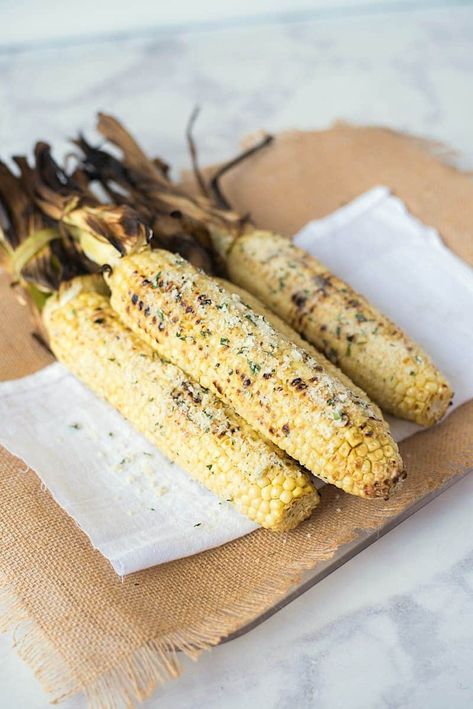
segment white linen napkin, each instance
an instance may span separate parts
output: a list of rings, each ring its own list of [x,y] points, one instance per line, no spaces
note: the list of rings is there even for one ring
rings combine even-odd
[[[111,563],[117,573],[123,575],[215,547],[252,531],[258,526],[233,509],[229,503],[222,502],[167,459],[140,434],[111,406],[97,397],[58,362],[30,376],[0,384],[0,443],[38,473],[39,477],[58,503],[88,536],[91,542]]]
[[[449,250],[443,243],[436,230],[425,225],[408,212],[402,201],[391,194],[388,188],[380,186],[369,191],[325,218],[308,223],[295,237],[294,242],[314,255],[332,271],[345,280],[394,321],[426,350],[450,382],[455,393],[452,410],[473,397],[473,269]],[[395,440],[400,441],[422,429],[417,425],[387,416]]]
[[[0,384],[0,443],[34,469],[55,499],[88,536],[94,547],[108,559],[117,573],[122,575],[218,546],[252,531],[257,526],[195,482],[177,466],[170,463],[114,410],[91,393],[57,362],[29,377]],[[376,188],[324,219],[308,224],[296,237],[296,241],[369,298],[426,348],[454,385],[456,407],[473,396],[473,271],[443,246],[436,232],[409,215],[402,203],[383,188]],[[419,428],[404,422],[392,421],[395,438],[400,440]]]

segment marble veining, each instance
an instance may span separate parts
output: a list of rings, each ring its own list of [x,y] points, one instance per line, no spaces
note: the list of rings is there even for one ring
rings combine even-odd
[[[161,154],[178,169],[188,164],[184,135],[185,122],[196,102],[204,108],[196,130],[203,162],[215,161],[234,152],[242,135],[262,127],[272,129],[325,127],[338,118],[360,123],[378,123],[441,140],[460,151],[459,165],[473,168],[473,130],[470,118],[473,105],[473,7],[451,7],[395,13],[388,12],[313,21],[229,28],[225,30],[141,38],[15,53],[0,52],[0,152],[3,156],[28,151],[37,137],[51,141],[59,155],[71,149],[66,140],[78,128],[92,133],[94,113],[100,109],[117,114],[132,128],[148,151]],[[473,523],[471,512],[473,477],[464,480],[251,633],[203,655],[197,664],[185,660],[183,677],[166,685],[146,706],[164,709],[311,709],[446,709],[466,709],[473,706]],[[10,649],[9,637],[0,639],[0,704],[3,709],[44,709],[49,705],[36,680]],[[82,698],[64,703],[65,709],[84,709]]]
[[[162,153],[178,168],[188,164],[184,135],[185,122],[196,102],[203,107],[197,130],[202,157],[207,163],[234,152],[242,135],[262,127],[274,131],[292,128],[324,127],[339,118],[360,123],[378,123],[445,141],[461,152],[463,162],[473,162],[471,128],[464,115],[473,98],[471,38],[473,34],[473,12],[469,8],[437,9],[309,22],[296,22],[285,25],[274,24],[196,33],[172,34],[165,38],[124,39],[114,42],[0,54],[1,153],[24,152],[39,135],[53,142],[60,153],[68,149],[66,139],[75,129],[92,129],[96,110],[101,109],[116,113],[133,128],[150,151]]]

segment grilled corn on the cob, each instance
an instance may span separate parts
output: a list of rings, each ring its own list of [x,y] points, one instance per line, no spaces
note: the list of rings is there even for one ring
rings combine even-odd
[[[351,493],[366,497],[389,496],[402,474],[402,460],[385,423],[368,403],[328,374],[322,364],[281,335],[263,318],[242,303],[238,296],[229,294],[211,278],[196,269],[179,256],[160,249],[154,250],[141,246],[129,247],[128,255],[113,259],[113,268],[105,277],[111,290],[111,304],[123,321],[163,356],[181,368],[232,406],[252,427],[271,440],[319,477]],[[96,258],[92,231],[84,232],[83,227],[87,220],[78,216],[79,236],[89,257]],[[107,245],[102,237],[98,254],[99,260],[103,262]],[[67,216],[69,225],[75,221],[73,212]]]
[[[108,401],[153,443],[172,460],[178,463],[196,479],[222,499],[231,502],[238,510],[268,529],[283,531],[291,529],[308,516],[318,503],[318,495],[307,473],[274,445],[257,434],[227,406],[173,365],[160,359],[153,350],[125,327],[111,307],[108,298],[90,288],[91,280],[77,279],[63,293],[48,300],[43,317],[54,354],[75,374],[94,391]]]
[[[447,381],[424,351],[392,322],[371,306],[367,300],[330,272],[316,259],[283,237],[272,233],[254,230],[237,237],[226,250],[226,259],[231,279],[254,294],[277,314],[301,333],[339,367],[377,403],[387,412],[423,425],[431,425],[443,416],[452,398],[452,392]]]

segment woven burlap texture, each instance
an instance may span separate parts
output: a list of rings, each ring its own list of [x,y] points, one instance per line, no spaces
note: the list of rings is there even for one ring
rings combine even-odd
[[[0,509],[2,610],[1,619],[6,630],[14,628],[17,651],[28,662],[54,700],[82,691],[92,706],[121,707],[147,698],[158,684],[179,672],[176,650],[195,657],[275,604],[305,570],[331,557],[340,545],[354,539],[360,529],[376,528],[473,464],[473,401],[453,413],[441,425],[405,441],[400,447],[410,475],[400,492],[391,501],[364,501],[325,487],[321,506],[311,519],[289,534],[277,535],[262,530],[214,550],[119,579],[70,518],[61,511],[35,475],[20,461],[0,449],[1,498]],[[440,159],[431,145],[382,129],[340,125],[323,132],[282,134],[270,148],[236,170],[223,181],[226,193],[241,212],[251,212],[257,223],[290,235],[312,218],[324,216],[376,184],[388,184],[416,216],[437,228],[451,249],[473,264],[473,182]],[[27,308],[18,304],[4,277],[0,284],[2,311],[0,322],[0,378],[14,378],[39,369],[51,358],[31,336],[32,327]]]

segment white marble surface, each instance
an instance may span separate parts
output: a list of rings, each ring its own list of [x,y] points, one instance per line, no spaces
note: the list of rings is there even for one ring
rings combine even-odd
[[[142,34],[186,28],[199,29],[219,26],[230,21],[244,26],[269,17],[294,17],[313,18],[344,15],[351,11],[358,12],[388,3],[392,6],[412,5],[412,0],[223,0],[198,0],[175,0],[171,2],[154,2],[150,0],[133,0],[133,13],[127,0],[81,0],[80,4],[65,3],[61,0],[42,0],[40,4],[33,0],[15,0],[15,2],[0,2],[0,25],[4,31],[0,35],[0,46],[42,46],[48,42],[77,41],[85,37],[100,38],[138,32]],[[429,0],[416,0],[416,4],[430,5]]]
[[[380,123],[443,140],[461,152],[460,164],[473,168],[473,127],[470,119],[473,106],[473,7],[450,7],[360,14],[315,21],[278,24],[141,38],[21,52],[0,52],[0,149],[3,155],[25,151],[36,137],[50,139],[62,152],[74,128],[90,129],[94,112],[100,108],[118,114],[138,133],[146,147],[181,166],[186,163],[183,128],[192,106],[198,101],[205,109],[197,131],[204,159],[217,159],[233,151],[241,134],[263,126],[273,131],[291,127],[322,127],[339,118],[365,123]],[[198,663],[186,662],[183,677],[167,685],[147,707],[238,709],[244,706],[265,709],[307,708],[331,709],[470,708],[473,704],[473,477],[464,480],[250,634],[204,655]],[[7,709],[47,707],[47,701],[35,679],[10,649],[8,637],[0,640],[0,707]],[[79,698],[64,704],[69,709],[85,706]]]

